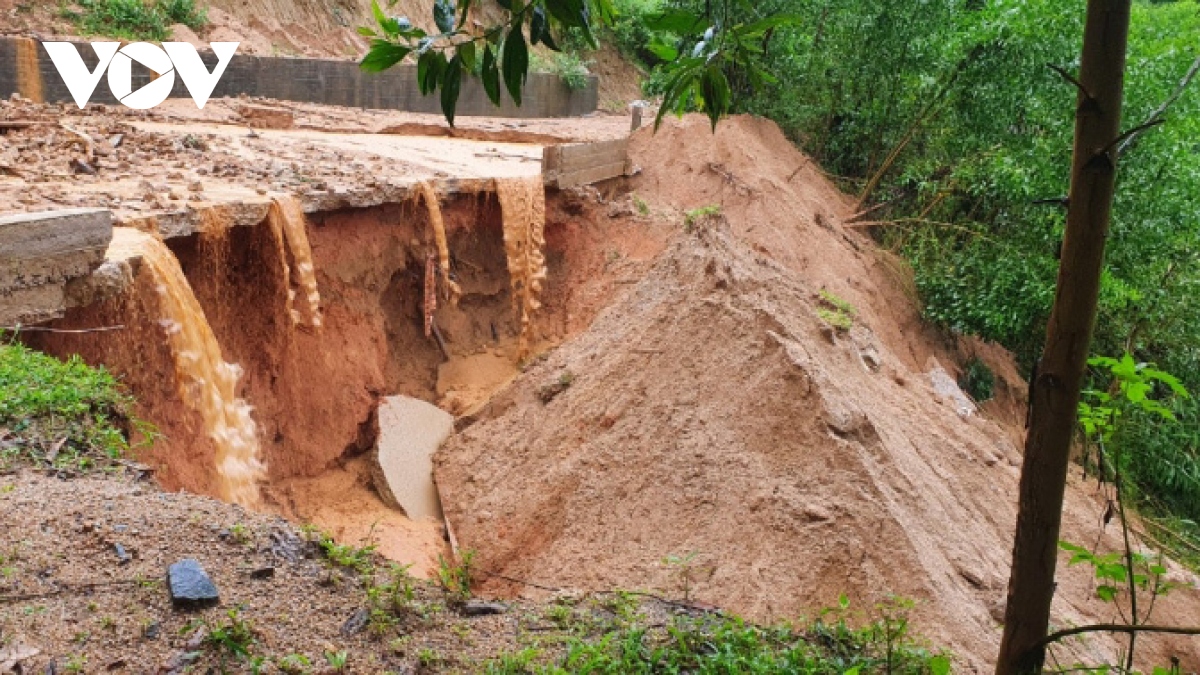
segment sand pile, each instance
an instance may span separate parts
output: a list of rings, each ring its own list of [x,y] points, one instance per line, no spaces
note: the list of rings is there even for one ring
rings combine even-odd
[[[663,558],[694,553],[692,597],[762,619],[781,619],[834,604],[842,592],[860,609],[894,594],[918,600],[915,627],[933,642],[955,650],[963,667],[985,670],[995,652],[1010,557],[1019,456],[1012,440],[1021,430],[985,413],[961,417],[952,402],[936,395],[927,374],[937,357],[951,371],[955,365],[920,325],[893,264],[839,224],[850,203],[768,122],[735,117],[711,139],[699,118],[671,124],[655,138],[639,135],[634,155],[645,171],[633,188],[658,213],[720,205],[723,216],[698,219],[627,293],[583,333],[532,367],[492,402],[485,416],[443,446],[434,471],[459,545],[477,550],[484,570],[548,585],[588,588],[651,588],[681,596],[678,574]],[[1072,567],[1061,575],[1054,625],[1115,618],[1092,594],[1091,571]],[[1064,537],[1077,542],[1095,542],[1102,506],[1087,487],[1069,489]],[[1156,623],[1197,623],[1200,607],[1193,591],[1178,591],[1156,610]],[[1195,643],[1170,638],[1139,641],[1142,655],[1162,664],[1170,653],[1195,660]],[[1116,643],[1095,637],[1074,647],[1077,656],[1110,659]],[[492,579],[487,588],[500,593],[534,592],[530,587]]]

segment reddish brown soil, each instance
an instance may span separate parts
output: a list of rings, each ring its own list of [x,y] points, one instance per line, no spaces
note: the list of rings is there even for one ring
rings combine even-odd
[[[401,205],[314,215],[308,225],[325,321],[321,329],[293,326],[286,310],[287,285],[281,274],[280,250],[266,224],[170,240],[227,359],[244,368],[242,395],[254,408],[264,457],[273,486],[266,489],[267,500],[282,513],[336,530],[339,526],[318,495],[358,487],[353,498],[367,504],[377,500],[358,471],[345,463],[371,447],[374,404],[384,395],[403,394],[439,403],[456,412],[467,411],[508,378],[454,366],[491,357],[516,372],[518,326],[511,303],[498,206],[493,196],[459,197],[443,207],[455,276],[465,292],[457,307],[443,305],[435,316],[452,357],[447,363],[435,342],[423,335],[421,306],[425,252],[433,245],[424,208]],[[119,375],[139,400],[138,415],[156,425],[162,437],[141,453],[166,489],[216,495],[212,446],[197,415],[181,403],[175,389],[173,364],[156,317],[148,315],[143,299],[153,292],[151,280],[139,274],[133,293],[72,312],[54,325],[61,328],[124,325],[119,341],[101,334],[38,333],[30,340],[51,354],[81,354],[90,363],[102,363]],[[547,218],[547,279],[543,309],[536,315],[534,339],[540,351],[585,328],[598,311],[661,250],[663,226],[630,217],[611,219],[580,195],[560,195],[550,200]],[[410,543],[398,545],[420,573],[429,571],[437,550],[419,550],[431,537],[413,539],[409,530],[397,525],[392,534]],[[296,483],[325,474],[331,483]]]
[[[373,505],[359,456],[372,442],[371,410],[380,395],[414,395],[462,414],[466,428],[439,456],[437,479],[459,543],[478,551],[485,569],[553,586],[677,588],[678,573],[663,558],[696,551],[694,595],[760,619],[786,618],[830,604],[843,592],[860,608],[894,593],[916,599],[916,630],[955,650],[964,669],[986,670],[994,652],[1009,560],[1024,388],[1009,356],[994,346],[947,339],[921,322],[907,269],[842,222],[854,207],[769,121],[731,118],[712,136],[704,119],[693,117],[636,135],[631,153],[642,174],[593,189],[549,196],[546,227],[548,280],[535,326],[539,351],[567,344],[527,364],[516,364],[516,335],[498,206],[493,196],[458,196],[443,205],[453,271],[464,293],[457,307],[441,305],[435,318],[447,339],[449,361],[422,331],[424,261],[433,244],[425,210],[411,204],[314,214],[308,228],[325,319],[322,329],[294,328],[287,313],[281,254],[267,226],[219,229],[171,243],[229,360],[246,368],[243,395],[254,407],[271,481],[265,491],[272,508],[299,520],[318,520],[352,538],[370,525],[356,511]],[[36,344],[56,354],[80,353],[122,375],[165,436],[144,454],[165,487],[212,494],[212,451],[196,416],[178,401],[161,329],[139,300],[151,283],[139,275],[134,294],[70,314],[58,327],[127,326],[121,334],[41,335]],[[927,372],[938,364],[953,374],[972,353],[989,362],[1001,377],[998,399],[965,419],[931,390]],[[1055,625],[1112,618],[1093,597],[1090,570],[1064,567],[1055,608]],[[1097,533],[1103,500],[1075,484],[1068,492],[1064,538],[1116,549],[1113,533]],[[1166,624],[1200,622],[1195,592],[1181,589],[1161,603],[1156,618]],[[1193,645],[1181,638],[1143,638],[1147,664],[1178,655],[1195,669]],[[1116,642],[1098,638],[1074,643],[1062,658],[1111,659]],[[839,333],[820,315],[833,309],[821,292],[853,305],[852,329]],[[427,567],[433,549],[410,550],[392,554]],[[685,212],[714,205],[721,213],[684,225]],[[531,591],[508,583],[489,587],[500,594]],[[491,388],[517,374],[525,372],[490,401]],[[402,522],[384,536],[407,537]]]
[[[648,273],[581,335],[560,347],[495,398],[488,411],[438,453],[436,475],[458,543],[480,552],[484,569],[550,586],[677,588],[679,575],[663,559],[694,552],[694,596],[760,619],[784,619],[832,605],[841,592],[862,608],[895,594],[916,599],[916,630],[953,649],[964,670],[987,671],[995,650],[1010,558],[1019,455],[1011,439],[1021,433],[1015,415],[1019,378],[1005,383],[1005,397],[979,415],[962,418],[933,392],[926,372],[938,362],[951,371],[961,350],[921,325],[915,306],[895,280],[898,269],[867,240],[840,225],[853,206],[770,122],[746,117],[728,120],[711,136],[705,119],[694,117],[637,136],[632,154],[644,173],[626,186],[662,215],[719,204],[722,217],[700,219],[663,254]],[[1090,570],[1064,565],[1052,622],[1059,626],[1115,617],[1092,594]],[[1063,538],[1117,550],[1116,532],[1098,529],[1103,503],[1089,487],[1073,483],[1068,493]],[[1147,667],[1178,655],[1187,668],[1197,668],[1195,644],[1181,637],[1140,641]],[[1200,618],[1196,591],[1182,589],[1159,605],[1157,621],[1191,625]],[[1059,655],[1100,662],[1113,660],[1117,641],[1099,637],[1073,643]],[[853,328],[841,333],[820,316],[831,309],[822,290],[854,305]],[[1016,374],[995,349],[985,350],[1005,378]],[[535,592],[505,581],[490,587],[498,593]]]

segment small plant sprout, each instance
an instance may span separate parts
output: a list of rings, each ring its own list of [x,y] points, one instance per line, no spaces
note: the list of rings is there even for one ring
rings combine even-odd
[[[535,392],[537,396],[542,403],[547,404],[560,394],[570,388],[575,379],[575,375],[569,370],[564,370],[558,374],[556,379],[541,386]]]
[[[423,647],[418,652],[417,659],[421,666],[425,668],[433,668],[443,663],[444,659],[440,653],[435,649],[428,647]]]
[[[694,565],[699,554],[695,551],[680,555],[668,555],[663,561],[666,565],[674,571],[681,585],[681,589],[683,594],[683,602],[687,603],[691,601],[691,590],[695,569]]]
[[[816,310],[818,317],[841,333],[848,332],[853,326],[854,320],[857,314],[857,310],[852,304],[827,290],[822,289],[818,295],[820,305]]]
[[[232,540],[241,545],[248,545],[253,543],[253,535],[245,524],[238,522],[229,528],[229,532]]]
[[[327,662],[332,669],[337,672],[341,672],[346,668],[349,656],[349,652],[345,650],[336,651],[326,650],[324,656]]]
[[[293,653],[276,659],[276,665],[281,671],[290,675],[301,675],[310,672],[312,664],[311,660],[306,656],[301,654]]]
[[[690,210],[685,212],[684,228],[686,232],[691,232],[695,226],[712,218],[720,216],[722,212],[722,206],[713,204]]]
[[[223,660],[226,656],[237,659],[247,659],[250,655],[250,649],[256,641],[252,625],[240,616],[240,611],[237,607],[228,611],[226,621],[215,626],[209,626],[209,630],[204,640],[205,644],[217,651]]]
[[[447,560],[439,554],[439,565],[437,581],[446,596],[448,605],[461,605],[471,598],[471,588],[473,581],[473,566],[475,554],[473,550],[466,550],[461,553],[457,564]]]
[[[315,536],[316,541],[326,558],[336,566],[353,569],[361,574],[366,574],[372,571],[374,567],[373,561],[377,545],[369,544],[361,547],[339,544],[329,535],[318,530]]]

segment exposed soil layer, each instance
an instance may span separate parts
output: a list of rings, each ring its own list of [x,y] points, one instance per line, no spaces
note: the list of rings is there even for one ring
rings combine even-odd
[[[532,360],[522,361],[522,322],[515,306],[500,202],[493,194],[456,195],[439,203],[451,280],[462,290],[457,303],[439,301],[434,317],[446,349],[425,333],[427,260],[442,258],[426,204],[417,202],[311,214],[305,227],[320,304],[295,321],[293,296],[310,284],[293,274],[306,254],[281,243],[281,226],[223,227],[218,218],[197,234],[168,241],[227,360],[244,368],[239,395],[252,406],[268,477],[263,493],[267,508],[296,520],[314,522],[346,539],[377,538],[388,554],[427,575],[446,543],[438,523],[413,523],[386,509],[372,491],[363,455],[374,443],[376,402],[391,393],[422,398],[458,415],[463,429],[437,457],[437,478],[450,524],[460,544],[478,551],[484,570],[555,587],[678,589],[679,571],[662,560],[694,552],[692,595],[758,619],[784,619],[834,603],[842,592],[859,608],[895,594],[917,599],[916,630],[957,652],[963,668],[986,670],[995,650],[1011,545],[1024,388],[1009,357],[995,346],[946,338],[922,323],[907,269],[843,223],[853,206],[770,122],[746,117],[729,119],[712,136],[703,118],[690,117],[635,135],[631,154],[642,174],[595,188],[546,195],[545,279],[527,338]],[[140,270],[129,293],[68,314],[55,328],[125,327],[120,333],[36,334],[28,339],[42,350],[105,364],[123,378],[140,401],[138,413],[164,435],[142,453],[164,487],[217,496],[213,448],[200,417],[181,400],[152,277]],[[941,367],[954,375],[967,355],[983,357],[999,375],[997,399],[965,418],[931,388],[928,372]],[[1094,597],[1090,569],[1064,566],[1053,618],[1056,626],[1114,618]],[[1097,534],[1104,502],[1090,487],[1074,484],[1069,490],[1063,538],[1117,550],[1114,532]],[[1138,642],[1148,665],[1179,655],[1185,668],[1198,668],[1193,643],[1181,638],[1147,636]],[[1193,590],[1178,590],[1158,604],[1156,623],[1200,623],[1200,605]],[[1063,659],[1111,660],[1117,642],[1100,636],[1071,644]],[[535,592],[531,586],[491,580],[485,590],[508,595]]]
[[[255,227],[213,228],[207,233],[169,240],[226,359],[245,371],[239,395],[251,404],[269,480],[263,492],[269,509],[359,537],[379,519],[377,533],[388,551],[423,575],[431,571],[442,541],[442,528],[391,518],[385,509],[350,520],[341,519],[352,503],[381,505],[356,459],[374,444],[373,411],[380,397],[398,393],[431,401],[456,414],[474,409],[518,373],[520,316],[514,309],[498,202],[493,195],[460,196],[442,205],[453,277],[463,290],[457,306],[442,302],[435,315],[449,358],[423,330],[424,271],[427,254],[437,248],[426,208],[418,203],[313,215],[308,218],[308,236],[321,302],[322,326],[294,322],[289,307],[290,277],[283,273],[296,265],[268,222]],[[35,346],[58,355],[81,354],[89,363],[102,363],[118,374],[139,399],[139,416],[155,424],[162,436],[142,454],[166,489],[220,495],[213,468],[215,452],[202,421],[176,393],[175,370],[157,310],[155,280],[138,272],[132,292],[71,312],[53,325],[62,329],[123,325],[119,340],[99,333],[41,333],[29,336]],[[578,331],[660,251],[666,228],[634,217],[609,218],[585,195],[561,195],[549,199],[546,228],[546,278],[542,292],[543,306],[532,315],[530,342],[536,354]],[[342,504],[329,503],[342,490]]]
[[[692,117],[638,137],[633,155],[645,172],[626,186],[661,214],[719,205],[721,216],[699,216],[638,283],[581,335],[560,347],[496,396],[475,424],[450,440],[436,458],[436,476],[458,544],[480,552],[483,569],[549,586],[677,588],[679,572],[663,559],[694,552],[692,592],[698,599],[761,619],[783,619],[833,605],[841,592],[862,608],[893,594],[917,599],[916,630],[957,652],[961,666],[983,672],[994,657],[1010,558],[1019,458],[1013,441],[1017,378],[986,414],[962,417],[933,391],[927,373],[939,364],[955,371],[955,351],[920,324],[916,306],[902,291],[903,270],[841,224],[851,205],[770,122],[744,117],[724,121],[712,137],[703,118]],[[1067,567],[1064,557],[1052,623],[1061,626],[1117,617],[1094,596],[1090,569]],[[1068,492],[1063,538],[1119,550],[1115,529],[1099,532],[1104,505],[1091,486],[1074,483]],[[1184,638],[1142,638],[1138,650],[1148,667],[1178,656],[1186,669],[1200,666],[1194,642]],[[1200,620],[1196,591],[1179,590],[1159,604],[1156,622],[1190,625]],[[1111,663],[1118,643],[1105,636],[1072,643],[1062,658]],[[506,594],[537,592],[532,587],[492,580],[490,590]],[[1016,378],[1010,362],[998,373]],[[991,361],[1001,355],[977,345]]]

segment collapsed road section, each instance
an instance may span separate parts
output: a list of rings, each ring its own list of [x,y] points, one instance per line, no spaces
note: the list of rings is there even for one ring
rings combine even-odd
[[[58,107],[7,101],[0,192],[17,213],[0,216],[0,326],[15,328],[41,322],[48,330],[21,331],[22,339],[61,356],[78,353],[117,372],[143,403],[140,412],[160,434],[146,456],[162,484],[315,523],[347,539],[374,537],[384,553],[427,573],[446,543],[439,508],[425,506],[406,517],[433,487],[428,458],[438,443],[422,445],[407,473],[381,461],[376,441],[393,416],[376,413],[381,401],[394,394],[436,403],[456,414],[468,412],[514,376],[525,359],[562,339],[572,318],[564,292],[564,242],[548,247],[546,183],[577,185],[622,175],[628,170],[622,125],[591,125],[576,143],[577,122],[531,130],[484,120],[447,138],[429,119],[383,116],[370,130],[354,127],[371,117],[273,102],[214,102],[206,110],[150,115],[118,111],[66,114]]]

